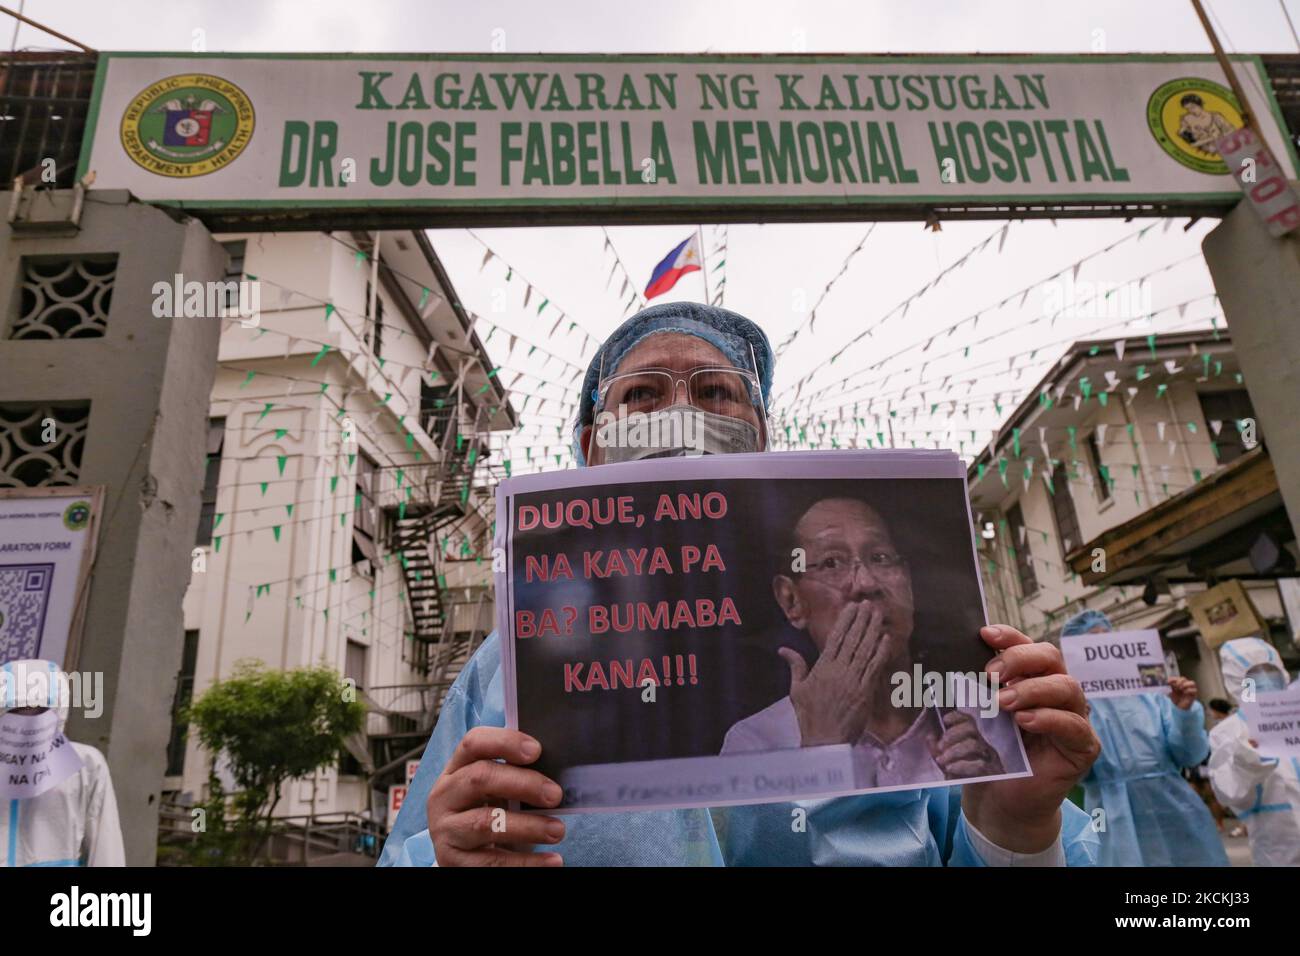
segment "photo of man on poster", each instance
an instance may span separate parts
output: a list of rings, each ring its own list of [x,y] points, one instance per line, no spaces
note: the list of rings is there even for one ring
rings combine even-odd
[[[811,663],[797,650],[784,645],[777,650],[790,669],[790,694],[731,727],[724,741],[723,754],[853,743],[860,784],[874,786],[987,776],[1023,770],[1023,758],[1011,719],[991,704],[995,689],[978,687],[975,674],[944,673],[937,701],[910,693],[917,656],[912,643],[916,621],[912,571],[880,512],[859,498],[829,497],[817,501],[797,516],[787,542],[790,571],[773,576],[773,595],[790,626],[808,635],[817,652]],[[960,707],[946,697],[949,689],[960,692]]]

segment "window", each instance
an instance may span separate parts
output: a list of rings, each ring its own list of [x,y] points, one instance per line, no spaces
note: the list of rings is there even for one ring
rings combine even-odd
[[[350,679],[358,692],[365,690],[368,658],[368,646],[348,639],[346,643],[344,669],[344,677]],[[363,775],[364,769],[359,761],[350,753],[345,751],[340,758],[338,766],[340,775],[349,776]]]
[[[1076,509],[1069,486],[1069,476],[1064,462],[1058,462],[1053,471],[1051,480],[1056,493],[1049,495],[1063,558],[1082,544]]]
[[[187,725],[180,721],[180,712],[191,702],[196,665],[199,630],[187,630],[184,636],[184,646],[181,667],[177,680],[172,711],[172,722],[170,738],[167,749],[167,776],[178,776],[183,773],[188,729]]]
[[[224,291],[225,297],[224,305],[227,310],[227,314],[238,314],[239,300],[239,293],[238,284],[242,281],[244,276],[246,249],[246,240],[233,240],[221,243],[229,257],[229,262],[224,275],[225,287]]]
[[[345,677],[352,679],[358,690],[364,690],[366,683],[367,660],[368,646],[348,639],[346,646],[345,659]]]
[[[196,540],[196,546],[207,546],[212,543],[217,502],[218,488],[222,460],[226,420],[223,418],[209,419],[207,439],[204,482],[201,501],[201,507]]]
[[[1226,465],[1238,459],[1248,451],[1237,424],[1247,418],[1254,419],[1253,407],[1246,389],[1235,389],[1226,391],[1199,393],[1198,397],[1204,417],[1210,430],[1210,440],[1216,443],[1219,464]],[[1255,436],[1256,444],[1264,440],[1256,419]],[[1217,436],[1213,433],[1213,423],[1220,422],[1220,430]]]
[[[442,447],[449,431],[453,425],[456,412],[455,404],[450,402],[451,390],[449,385],[431,385],[422,378],[421,389],[420,419],[426,432],[437,446]]]
[[[229,256],[229,263],[225,271],[226,278],[232,278],[237,280],[243,276],[244,270],[247,244],[245,240],[233,240],[220,243]]]
[[[9,333],[11,339],[40,340],[101,337],[105,335],[115,281],[118,257],[112,255],[22,257],[20,264],[21,293],[18,299],[18,310]]]
[[[351,562],[364,577],[373,578],[375,567],[379,564],[375,542],[377,537],[377,513],[376,500],[378,469],[374,461],[362,451],[357,458],[357,469],[355,489],[355,506]]]
[[[76,485],[79,481],[83,449],[86,443],[90,409],[90,402],[42,403],[0,403],[0,487],[34,487]]]
[[[1099,502],[1104,502],[1111,499],[1111,488],[1102,469],[1103,463],[1097,432],[1093,431],[1087,439],[1087,444],[1089,464],[1093,478],[1094,491]]]
[[[382,295],[375,295],[375,313],[373,325],[373,354],[376,359],[381,358],[384,323],[384,301]],[[366,294],[365,307],[368,312],[372,289],[372,284],[368,281],[366,287]],[[367,343],[371,343],[371,324],[367,321],[365,331],[364,338]]]
[[[1010,546],[1016,560],[1016,570],[1022,598],[1028,598],[1037,592],[1038,587],[1027,536],[1023,531],[1025,526],[1020,505],[1018,502],[1007,511],[1008,526],[1011,536]]]

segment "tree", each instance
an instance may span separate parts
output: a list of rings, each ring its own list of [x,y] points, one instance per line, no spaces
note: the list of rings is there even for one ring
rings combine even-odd
[[[212,686],[186,709],[183,718],[195,726],[199,740],[213,757],[224,752],[238,789],[233,796],[239,835],[235,855],[251,864],[271,834],[274,812],[287,781],[313,774],[322,767],[334,765],[343,750],[346,737],[363,729],[365,706],[355,700],[355,688],[325,665],[288,671],[267,670],[260,660],[237,661],[232,676]],[[224,820],[209,820],[210,824],[224,825]]]

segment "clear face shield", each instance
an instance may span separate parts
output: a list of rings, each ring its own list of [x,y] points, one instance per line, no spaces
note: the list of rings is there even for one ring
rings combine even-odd
[[[749,345],[752,370],[714,364],[700,365],[685,371],[654,367],[605,376],[602,358],[595,400],[595,441],[604,450],[606,463],[678,455],[759,452],[767,449],[769,426],[753,344]]]
[[[1253,681],[1255,690],[1259,692],[1273,692],[1285,690],[1288,685],[1287,673],[1270,663],[1260,663],[1249,668],[1244,675],[1244,680]]]

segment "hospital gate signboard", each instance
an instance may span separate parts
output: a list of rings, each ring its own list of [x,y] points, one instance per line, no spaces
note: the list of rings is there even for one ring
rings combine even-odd
[[[419,210],[644,212],[696,221],[702,209],[735,213],[868,207],[881,214],[938,205],[944,209],[1045,204],[1057,207],[1157,203],[1225,208],[1241,197],[1217,141],[1243,126],[1242,109],[1214,57],[1193,55],[1056,56],[251,54],[102,53],[78,175],[94,171],[96,188],[126,189],[142,199],[216,211],[268,207]],[[1235,58],[1268,145],[1289,178],[1296,178],[1297,161],[1258,57]]]

